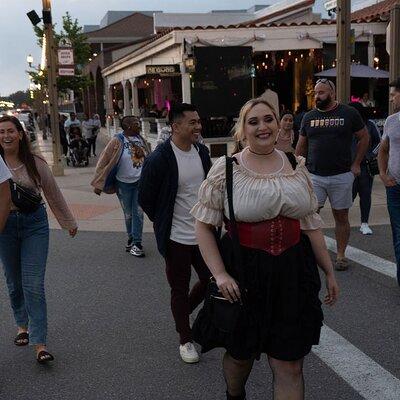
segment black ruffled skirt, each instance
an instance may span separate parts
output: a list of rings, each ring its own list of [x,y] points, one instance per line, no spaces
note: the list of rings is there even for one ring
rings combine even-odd
[[[281,360],[291,361],[300,359],[310,352],[312,345],[318,345],[323,318],[319,296],[321,284],[317,266],[310,242],[307,236],[302,233],[300,242],[278,256],[274,256],[264,251],[241,246],[242,267],[245,272],[247,295],[246,305],[233,332],[229,333],[224,333],[215,328],[209,320],[207,304],[201,309],[193,326],[193,339],[201,345],[203,353],[217,347],[225,348],[232,357],[239,360],[245,360],[255,356],[259,357],[260,353],[265,353],[274,358]],[[233,255],[231,238],[226,233],[221,242],[221,252],[226,266],[232,265]]]

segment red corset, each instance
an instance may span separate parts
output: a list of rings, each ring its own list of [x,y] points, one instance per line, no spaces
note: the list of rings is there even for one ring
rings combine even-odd
[[[281,216],[276,217],[276,218],[255,223],[236,222],[237,226],[240,244],[244,246],[265,251],[275,256],[279,255],[286,250],[295,245],[300,241],[300,221],[296,219],[288,218]],[[229,234],[231,235],[231,228],[229,225],[229,221],[227,221],[226,227]]]

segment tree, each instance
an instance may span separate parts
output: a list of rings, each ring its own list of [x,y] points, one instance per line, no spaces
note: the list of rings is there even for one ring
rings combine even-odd
[[[22,104],[32,105],[32,99],[30,98],[30,94],[29,90],[25,91],[20,90],[16,92],[9,95],[10,96],[0,98],[0,100],[4,100],[7,101],[14,103],[15,107],[17,108],[21,107]]]
[[[70,77],[66,76],[58,77],[57,82],[58,90],[65,93],[68,90],[72,90],[75,92],[79,92],[91,84],[90,79],[82,74],[83,68],[88,64],[91,53],[90,45],[86,41],[86,36],[83,32],[82,28],[79,24],[77,19],[73,19],[68,12],[62,18],[62,28],[59,34],[54,30],[54,36],[57,47],[61,38],[67,38],[71,43],[74,51],[75,71],[75,76]],[[47,87],[47,78],[46,71],[29,71],[30,74],[34,83],[39,84],[43,87]],[[44,29],[40,25],[33,28],[38,39],[37,43],[41,48],[43,45],[43,35]]]

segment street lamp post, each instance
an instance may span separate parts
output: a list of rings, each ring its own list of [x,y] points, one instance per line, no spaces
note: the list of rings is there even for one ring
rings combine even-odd
[[[53,27],[51,13],[51,0],[42,0],[43,6],[44,39],[46,42],[46,60],[48,80],[49,109],[50,111],[50,124],[52,136],[53,152],[53,164],[52,171],[54,176],[60,176],[64,175],[64,170],[61,158],[60,134],[59,130],[58,111],[58,93],[56,77],[56,52],[53,33]]]

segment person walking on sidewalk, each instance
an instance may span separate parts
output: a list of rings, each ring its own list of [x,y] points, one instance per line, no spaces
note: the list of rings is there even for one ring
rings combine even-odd
[[[103,192],[110,194],[116,193],[120,202],[124,215],[128,239],[125,250],[135,257],[144,257],[145,255],[142,244],[143,222],[143,212],[138,203],[138,194],[139,180],[141,176],[143,163],[145,159],[150,153],[150,148],[145,139],[141,136],[140,131],[141,127],[140,120],[134,116],[125,116],[120,123],[124,133],[117,134],[108,144],[100,155],[98,162],[96,166],[94,178],[90,184],[94,187],[94,191],[98,196]]]
[[[237,318],[230,313],[233,320],[231,328],[221,322],[223,331],[212,318],[212,306],[206,305],[200,312],[195,325],[195,338],[202,346],[204,352],[219,346],[226,349],[223,359],[223,372],[227,388],[227,400],[246,400],[245,386],[256,358],[265,352],[273,375],[274,399],[304,399],[303,361],[305,357],[319,341],[323,317],[319,295],[321,285],[317,264],[321,267],[326,277],[326,289],[325,304],[333,306],[338,296],[338,289],[331,260],[327,250],[321,229],[322,221],[317,212],[318,206],[304,159],[275,149],[275,142],[278,134],[279,122],[274,107],[260,97],[249,101],[241,109],[236,127],[236,141],[246,139],[246,147],[234,156],[231,179],[233,190],[229,194],[226,159],[222,157],[216,161],[199,190],[198,201],[191,212],[196,219],[196,230],[200,249],[213,275],[221,296],[232,303],[241,301],[243,306]],[[215,237],[215,228],[222,226],[224,220],[228,231],[222,238],[218,247]]]
[[[360,231],[363,235],[370,235],[373,233],[368,224],[371,207],[371,198],[374,176],[370,174],[367,165],[367,160],[370,160],[376,157],[374,150],[379,146],[381,138],[375,123],[368,119],[368,115],[366,109],[358,102],[353,102],[348,104],[357,110],[360,114],[367,128],[369,136],[369,146],[368,151],[361,163],[361,174],[355,178],[353,185],[353,202],[358,195],[360,199],[361,222]],[[357,141],[353,139],[353,150],[355,151],[357,145]]]
[[[383,135],[378,157],[378,161],[380,177],[386,188],[387,200],[387,205],[390,218],[397,269],[397,281],[400,286],[400,78],[390,84],[390,99],[395,113],[389,116],[385,122]]]
[[[293,128],[293,115],[290,111],[285,111],[282,116],[280,123],[280,127],[276,142],[275,148],[284,152],[290,152],[294,153],[295,149],[293,148],[295,139],[295,136]]]
[[[81,123],[77,118],[75,113],[71,111],[70,116],[65,122],[64,125],[65,131],[67,135],[67,139],[69,140],[70,130],[72,127],[79,127],[77,128],[81,129]]]
[[[89,114],[85,114],[84,120],[82,122],[82,135],[83,137],[87,142],[89,146],[89,150],[88,154],[89,158],[91,155],[91,151],[93,143],[93,120],[89,118]]]
[[[315,88],[315,96],[316,108],[306,113],[303,119],[298,143],[296,149],[296,155],[306,156],[306,164],[311,176],[320,209],[324,206],[326,199],[330,201],[335,222],[335,233],[337,244],[337,256],[335,266],[336,270],[343,271],[348,269],[348,260],[344,257],[350,234],[350,228],[348,212],[353,203],[352,190],[354,178],[360,175],[361,169],[360,165],[368,149],[369,137],[368,132],[360,115],[355,109],[347,105],[338,103],[335,99],[335,85],[329,80],[324,78],[317,81]],[[353,161],[352,146],[354,135],[358,141],[356,154]]]
[[[39,363],[47,363],[55,358],[46,350],[47,328],[47,312],[44,283],[49,241],[49,227],[46,207],[41,195],[42,190],[50,207],[62,228],[67,229],[72,238],[77,234],[77,224],[67,205],[47,164],[41,157],[32,154],[25,132],[17,118],[9,116],[0,117],[0,155],[4,157],[12,176],[11,189],[11,210],[4,229],[0,236],[0,257],[4,270],[12,308],[17,326],[17,335],[14,340],[15,346],[35,345],[36,358]]]
[[[2,157],[0,157],[0,234],[4,227],[8,217],[10,209],[10,200],[11,202],[10,193],[10,189],[8,180],[11,178],[11,174],[9,170],[5,164]]]
[[[195,232],[194,219],[190,214],[191,209],[197,201],[197,193],[211,166],[211,162],[207,147],[197,142],[201,131],[201,122],[196,107],[190,104],[174,104],[169,113],[169,119],[172,130],[172,137],[158,146],[149,158],[145,161],[139,187],[139,203],[153,224],[159,251],[165,259],[167,279],[171,288],[171,308],[180,341],[179,351],[183,361],[189,363],[197,362],[199,357],[193,344],[189,320],[189,316],[203,300],[210,273],[200,253],[197,243]],[[190,291],[191,266],[193,266],[198,276],[199,280]]]
[[[96,145],[97,137],[100,131],[101,127],[101,121],[99,115],[100,114],[94,114],[92,118],[92,127],[93,125],[92,132],[92,139],[91,143],[93,151],[93,156],[97,157],[96,152]]]

